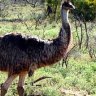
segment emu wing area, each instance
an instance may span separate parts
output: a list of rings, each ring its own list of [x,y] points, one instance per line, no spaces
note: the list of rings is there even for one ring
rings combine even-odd
[[[39,51],[38,48],[39,50],[42,46],[43,49],[44,46],[42,45],[44,45],[42,41],[42,43],[38,43],[38,41],[34,38],[25,38],[18,34],[19,35],[15,34],[17,35],[11,34],[7,35],[6,35],[0,39],[0,70],[2,71],[6,71],[10,73],[14,74],[18,73],[17,74],[23,71],[28,71],[28,69],[32,61],[30,58],[31,58],[30,55],[31,54],[32,56],[32,52],[30,52],[30,49],[33,50],[31,49],[35,50],[34,49],[38,51]],[[36,53],[34,51],[34,54],[33,55]],[[41,46],[40,47],[40,48],[37,47]]]

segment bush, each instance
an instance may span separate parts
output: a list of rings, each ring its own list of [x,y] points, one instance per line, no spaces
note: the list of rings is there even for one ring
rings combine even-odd
[[[96,0],[74,0],[73,4],[74,2],[74,6],[75,4],[76,6],[75,14],[77,14],[81,20],[89,21],[93,21],[95,19],[96,15]]]
[[[73,4],[76,6],[76,10],[74,11],[76,16],[76,14],[77,14],[81,20],[88,21],[93,21],[95,19],[96,15],[96,0],[73,0]],[[57,15],[59,18],[60,13],[60,9],[59,9],[61,2],[57,0],[47,0],[47,4],[52,7],[53,12],[52,13],[54,14],[53,17],[56,18],[55,16]]]

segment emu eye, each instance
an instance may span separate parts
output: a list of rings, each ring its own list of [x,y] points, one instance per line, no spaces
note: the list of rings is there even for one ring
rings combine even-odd
[[[64,7],[68,7],[69,3],[68,5],[68,2],[64,2],[63,5]]]

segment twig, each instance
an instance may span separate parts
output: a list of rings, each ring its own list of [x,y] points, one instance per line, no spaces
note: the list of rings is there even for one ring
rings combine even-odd
[[[30,32],[30,30],[27,24],[26,25],[26,21],[25,23],[22,19],[20,22],[25,25],[28,31]],[[20,16],[18,15],[19,20],[20,18]],[[21,14],[20,15],[23,17]]]
[[[62,63],[62,68],[64,63],[67,69],[68,63],[68,58],[70,53],[77,45],[76,43],[70,50],[67,54],[65,58],[64,56]]]
[[[32,87],[33,85],[33,84],[45,79],[50,78],[51,78],[53,77],[43,76],[41,77],[36,80],[32,82],[31,83]]]
[[[24,0],[29,4],[34,6],[32,7],[35,7],[37,2],[37,0],[34,1],[36,1],[35,4],[31,3],[27,0]]]
[[[40,77],[34,81],[29,83],[31,84],[29,85],[33,85],[32,86],[36,83],[40,81],[48,78],[52,78],[53,77],[43,76],[41,77]],[[19,83],[15,83],[13,85],[17,84],[16,85]],[[26,86],[28,83],[25,83]],[[42,85],[38,85],[36,86],[40,86]]]

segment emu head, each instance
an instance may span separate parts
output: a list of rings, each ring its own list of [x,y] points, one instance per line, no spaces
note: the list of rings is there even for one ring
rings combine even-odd
[[[62,4],[62,9],[69,10],[75,9],[75,6],[69,1],[71,0],[64,0]]]

